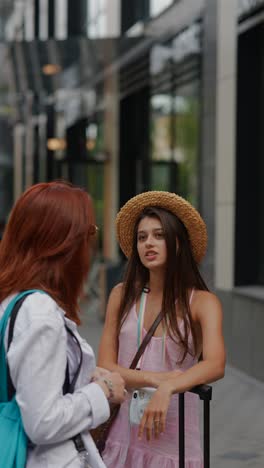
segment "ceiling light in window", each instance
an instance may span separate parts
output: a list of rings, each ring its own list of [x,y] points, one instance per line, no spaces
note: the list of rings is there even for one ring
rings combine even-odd
[[[67,143],[66,145],[66,140],[62,138],[49,138],[47,142],[47,148],[51,151],[55,151],[62,150],[66,149]]]
[[[43,74],[50,76],[57,74],[60,72],[61,72],[61,66],[57,64],[47,64],[43,66],[42,69]]]

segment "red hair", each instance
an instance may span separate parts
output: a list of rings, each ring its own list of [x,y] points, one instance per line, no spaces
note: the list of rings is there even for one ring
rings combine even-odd
[[[34,185],[25,191],[15,204],[13,208],[0,245],[0,302],[10,294],[29,289],[40,289],[46,291],[64,310],[67,316],[79,324],[80,322],[79,316],[78,299],[82,292],[83,285],[88,273],[91,244],[90,236],[94,233],[94,216],[92,202],[90,196],[83,190],[65,182],[60,182],[41,183]]]

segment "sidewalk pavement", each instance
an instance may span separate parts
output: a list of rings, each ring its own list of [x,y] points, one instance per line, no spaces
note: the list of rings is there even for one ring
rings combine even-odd
[[[227,366],[225,378],[222,380],[213,384],[213,396],[211,416],[211,452],[212,468],[264,468],[264,384],[248,376],[229,366]]]
[[[227,366],[225,378],[220,381],[213,384],[213,399],[211,403],[211,468],[264,468],[264,384],[256,380],[229,366]],[[83,337],[85,337],[96,353],[102,329],[102,324],[96,315],[89,306],[85,302],[82,306],[83,313],[82,318],[83,323],[80,331]]]

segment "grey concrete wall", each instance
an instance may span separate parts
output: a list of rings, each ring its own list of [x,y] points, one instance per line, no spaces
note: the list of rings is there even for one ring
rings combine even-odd
[[[237,368],[251,376],[264,382],[264,342],[263,338],[264,322],[264,302],[263,298],[255,296],[251,296],[245,292],[236,291],[230,292],[223,291],[216,291],[222,302],[224,314],[224,332],[228,362]]]
[[[217,5],[217,88],[216,96],[217,100],[216,113],[216,165],[215,206],[215,284],[218,289],[229,291],[233,289],[234,283],[234,243],[235,221],[235,182],[236,144],[236,80],[237,40],[237,0],[218,0]]]
[[[201,212],[207,224],[209,241],[207,253],[203,269],[211,287],[215,286],[228,291],[233,287],[234,216],[235,170],[235,137],[236,75],[236,36],[237,0],[206,0],[203,20],[204,24],[203,51],[202,121],[201,160],[200,168],[201,174],[200,198],[201,202]]]
[[[215,245],[214,241],[215,237],[215,180],[216,136],[216,98],[217,58],[217,39],[216,35],[217,27],[217,0],[207,0],[205,6],[203,21],[203,48],[202,71],[202,80],[201,99],[202,103],[201,122],[201,148],[200,171],[200,211],[207,225],[209,242],[206,257],[202,267],[203,274],[209,287],[212,288],[214,284],[214,259]]]

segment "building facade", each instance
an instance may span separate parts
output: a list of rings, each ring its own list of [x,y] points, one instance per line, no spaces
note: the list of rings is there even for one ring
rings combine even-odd
[[[262,145],[263,99],[263,50],[262,43],[264,23],[264,2],[260,0],[237,0],[232,7],[229,34],[225,33],[225,50],[229,52],[221,60],[223,71],[219,95],[218,127],[218,158],[227,156],[226,166],[228,170],[225,177],[229,182],[229,191],[224,184],[218,188],[227,194],[220,199],[225,208],[226,217],[218,220],[217,231],[221,222],[227,224],[226,232],[222,234],[222,240],[219,245],[216,261],[219,265],[224,246],[228,239],[230,244],[228,256],[219,268],[215,283],[221,292],[225,313],[225,332],[230,361],[245,372],[264,381],[262,345],[264,298],[263,270],[264,266],[263,249],[263,228],[264,212],[263,179],[264,173]],[[224,280],[225,264],[228,260],[228,269],[232,273],[229,279]],[[226,14],[223,5],[222,15]]]
[[[114,219],[119,206],[140,191],[155,189],[175,191],[191,201],[200,211],[208,226],[209,242],[207,255],[202,267],[208,285],[220,295],[224,308],[224,326],[229,362],[256,378],[264,380],[262,360],[262,316],[264,301],[264,277],[263,216],[264,208],[262,140],[263,66],[262,44],[264,27],[264,0],[123,0],[80,1],[72,10],[73,2],[64,0],[6,1],[0,32],[5,39],[1,61],[6,60],[8,72],[1,87],[0,127],[2,133],[0,163],[1,191],[4,201],[1,216],[6,217],[11,203],[27,185],[37,181],[63,177],[87,188],[94,197],[98,222],[102,228],[101,247],[105,259],[118,260],[119,254],[115,239]]]

